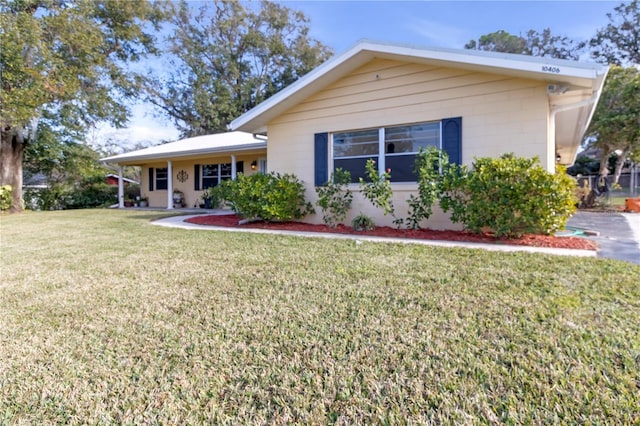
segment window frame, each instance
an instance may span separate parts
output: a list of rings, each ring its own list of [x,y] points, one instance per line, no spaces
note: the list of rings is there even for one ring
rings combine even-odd
[[[330,168],[332,175],[336,168],[336,160],[334,146],[334,134],[353,132],[362,132],[374,130],[378,130],[378,151],[377,155],[350,156],[340,157],[336,158],[339,160],[375,157],[379,175],[381,175],[386,171],[388,171],[386,158],[387,156],[396,157],[406,157],[411,156],[415,158],[419,151],[415,151],[403,153],[386,153],[386,131],[389,129],[430,124],[437,124],[438,128],[438,143],[437,148],[443,150],[443,120],[434,121],[429,121],[401,124],[376,128],[369,128],[329,132],[329,159],[331,166]],[[393,184],[416,184],[418,180],[401,180],[399,181],[393,180],[393,173],[390,182]],[[350,182],[357,185],[358,180]]]
[[[217,186],[223,181],[232,179],[232,163],[212,163],[208,164],[204,164],[200,165],[200,169],[198,179],[199,179],[200,185],[201,190],[206,190],[209,188]],[[205,176],[205,169],[210,167],[215,167],[216,171],[216,176]],[[212,185],[205,185],[205,180],[206,178],[208,183],[210,180],[214,180],[215,183]],[[228,174],[222,174],[224,167],[226,172],[226,167],[228,167]]]

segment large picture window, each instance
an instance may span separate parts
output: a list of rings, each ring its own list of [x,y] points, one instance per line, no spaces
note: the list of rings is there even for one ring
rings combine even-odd
[[[379,171],[386,171],[390,173],[392,182],[415,182],[417,179],[414,167],[416,156],[421,148],[426,148],[430,146],[441,148],[441,128],[440,121],[416,124],[347,132],[332,133],[333,163],[334,169],[341,168],[351,173],[352,182],[358,182],[360,177],[365,177],[365,164],[368,159],[375,159]]]

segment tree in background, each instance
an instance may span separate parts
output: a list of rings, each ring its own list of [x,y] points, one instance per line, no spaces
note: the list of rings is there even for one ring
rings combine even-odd
[[[527,32],[525,37],[514,35],[502,30],[487,34],[481,36],[478,41],[472,40],[464,46],[467,49],[519,54],[562,59],[570,59],[577,60],[586,43],[573,41],[567,37],[553,35],[548,27],[541,32],[532,29]]]
[[[591,145],[601,149],[601,160],[600,173],[607,167],[607,161],[602,161],[608,158],[614,151],[618,153],[614,174],[614,181],[617,183],[624,164],[633,152],[635,161],[640,153],[640,69],[633,67],[625,68],[616,66],[612,66],[607,77],[604,89],[586,135],[593,137]]]
[[[125,65],[156,51],[150,31],[155,28],[163,18],[162,5],[143,0],[116,1],[106,0],[51,1],[23,0],[14,1],[0,0],[0,71],[2,78],[0,96],[0,185],[12,185],[12,212],[22,211],[22,165],[25,148],[32,143],[37,143],[41,123],[46,122],[49,129],[63,129],[67,140],[79,140],[88,126],[100,120],[106,120],[116,126],[124,126],[129,112],[123,100],[138,94],[138,79]]]
[[[26,206],[32,209],[42,210],[95,207],[113,204],[117,201],[117,189],[108,185],[106,181],[106,175],[111,171],[99,162],[99,154],[86,144],[78,143],[67,139],[63,130],[51,127],[50,123],[45,121],[40,123],[35,141],[25,147],[23,163],[24,173],[28,183],[30,178],[42,178],[47,187],[42,188],[31,188],[26,184],[24,197]]]
[[[586,139],[594,141],[589,144],[601,149],[601,162],[600,173],[606,168],[608,158],[615,152],[617,154],[613,180],[617,183],[625,163],[630,159],[635,162],[640,162],[640,4],[635,0],[627,4],[623,3],[614,8],[614,13],[608,13],[609,23],[605,28],[598,30],[595,37],[590,40],[591,56],[598,61],[615,65],[610,69],[598,107],[586,135],[597,137]]]
[[[175,28],[168,41],[172,68],[167,77],[149,79],[146,84],[149,100],[174,122],[184,137],[188,137],[225,131],[232,120],[298,79],[329,57],[332,53],[327,47],[309,37],[308,19],[300,12],[292,10],[280,4],[264,1],[258,6],[251,5],[245,6],[240,2],[215,1],[206,3],[195,12],[189,3],[183,1],[174,9],[172,22]]]
[[[595,59],[600,62],[623,66],[627,65],[640,64],[640,5],[637,0],[634,0],[629,3],[622,3],[614,8],[615,14],[611,13],[606,14],[610,22],[605,28],[598,30],[594,38],[590,40],[589,44],[591,48],[591,56]]]

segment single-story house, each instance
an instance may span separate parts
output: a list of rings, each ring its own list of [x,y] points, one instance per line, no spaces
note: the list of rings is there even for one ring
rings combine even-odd
[[[238,131],[232,132],[200,136],[181,140],[105,158],[100,161],[121,166],[138,166],[142,168],[140,185],[141,196],[147,198],[149,206],[172,209],[174,205],[173,196],[175,190],[183,194],[183,207],[194,207],[199,205],[204,190],[226,179],[234,179],[239,172],[249,174],[261,171],[266,173],[266,155],[267,145],[266,138],[248,133]],[[119,181],[119,206],[124,208],[123,182]]]
[[[435,146],[448,152],[451,161],[470,165],[476,157],[496,157],[509,152],[525,157],[537,156],[547,170],[554,171],[556,163],[572,164],[601,94],[608,67],[599,64],[472,50],[428,48],[363,41],[321,65],[296,82],[236,119],[229,126],[232,133],[209,136],[222,142],[231,135],[248,139],[230,141],[215,151],[188,150],[190,139],[104,159],[122,165],[139,165],[144,168],[142,190],[148,193],[151,206],[171,205],[161,197],[170,197],[172,187],[184,191],[190,205],[204,184],[202,165],[227,164],[227,170],[239,161],[260,161],[263,170],[294,174],[306,184],[308,201],[316,201],[315,186],[326,182],[337,167],[351,171],[354,202],[347,221],[362,212],[374,218],[378,225],[391,225],[392,218],[386,217],[361,196],[356,181],[363,175],[366,159],[375,159],[380,171],[390,171],[396,211],[401,218],[407,214],[406,200],[417,188],[413,171],[413,160],[421,147]],[[433,228],[452,228],[448,216],[437,211],[427,225]],[[321,214],[306,217],[307,222],[322,223]]]

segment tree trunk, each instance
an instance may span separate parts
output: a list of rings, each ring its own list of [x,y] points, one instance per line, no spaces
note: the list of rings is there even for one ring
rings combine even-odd
[[[620,176],[625,162],[631,151],[630,147],[628,147],[618,156],[614,172],[614,182],[616,185],[619,181]]]
[[[610,157],[611,151],[607,145],[601,147],[601,155],[600,162],[599,175],[602,175],[605,169],[608,169],[609,155]]]
[[[23,155],[26,143],[20,129],[8,127],[0,130],[0,185],[11,185],[12,203],[9,212],[23,212],[23,207],[22,189],[23,181]]]

